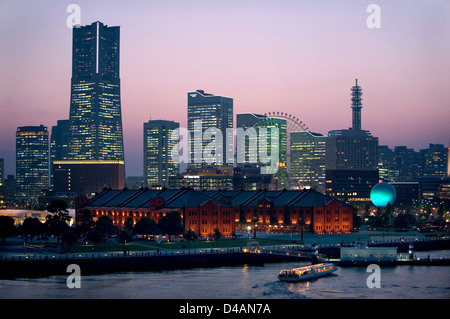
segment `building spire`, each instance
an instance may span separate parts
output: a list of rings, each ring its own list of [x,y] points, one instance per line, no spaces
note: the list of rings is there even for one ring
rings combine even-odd
[[[351,88],[352,94],[351,92],[352,98],[351,97],[352,102],[352,106],[351,104],[352,110],[352,129],[355,130],[361,130],[361,116],[362,100],[361,95],[362,97],[362,90],[360,86],[358,86],[358,79],[355,79],[355,84],[356,85]]]

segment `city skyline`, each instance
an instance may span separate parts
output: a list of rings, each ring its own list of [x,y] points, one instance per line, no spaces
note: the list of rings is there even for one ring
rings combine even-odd
[[[142,175],[142,124],[150,119],[178,121],[181,127],[187,127],[187,108],[186,93],[198,89],[234,98],[234,114],[250,112],[261,114],[274,111],[289,113],[301,119],[311,130],[325,135],[332,130],[346,129],[351,126],[350,87],[356,78],[364,89],[362,129],[367,129],[379,138],[379,144],[392,147],[403,145],[416,150],[427,148],[430,143],[441,143],[448,147],[449,134],[446,122],[450,116],[446,75],[450,65],[446,56],[450,48],[450,41],[445,37],[449,11],[440,0],[425,3],[400,1],[395,4],[379,0],[382,23],[380,29],[369,29],[366,24],[368,2],[352,3],[342,1],[322,2],[323,6],[306,2],[285,1],[281,4],[268,1],[239,3],[235,1],[208,3],[204,1],[160,3],[154,2],[126,5],[115,2],[105,10],[102,2],[91,3],[78,0],[81,11],[81,25],[87,25],[97,21],[121,27],[121,89],[126,175]],[[5,45],[0,52],[0,66],[2,70],[0,106],[2,113],[0,129],[0,157],[5,158],[5,176],[15,173],[15,133],[18,126],[52,126],[69,116],[72,38],[72,31],[66,25],[68,3],[43,2],[38,3],[16,2],[2,2],[1,37]]]

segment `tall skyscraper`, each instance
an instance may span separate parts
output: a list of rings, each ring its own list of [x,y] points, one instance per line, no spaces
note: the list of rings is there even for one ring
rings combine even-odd
[[[169,187],[169,177],[176,176],[179,172],[179,166],[178,159],[172,157],[172,151],[178,142],[170,138],[173,131],[179,127],[179,123],[173,121],[157,120],[150,120],[144,124],[144,180],[149,187],[156,184],[166,187]]]
[[[352,91],[351,95],[353,115],[353,123],[352,128],[345,130],[334,130],[330,131],[326,140],[326,194],[340,200],[353,203],[357,205],[366,203],[370,203],[370,194],[371,188],[379,181],[378,160],[378,138],[373,136],[370,131],[361,129],[361,109],[362,105],[361,101],[362,89],[358,85],[356,79],[356,85],[352,87]]]
[[[305,132],[290,132],[290,155],[291,159],[290,166],[290,178],[297,183],[297,187],[302,188],[312,188],[320,192],[325,193],[325,153],[326,137],[319,133]]]
[[[191,163],[187,166],[190,168],[196,168],[212,166],[233,166],[232,153],[233,155],[233,143],[227,143],[227,128],[233,130],[233,99],[228,97],[218,96],[212,94],[206,93],[202,90],[198,90],[194,92],[188,92],[188,128],[191,139]],[[216,129],[220,130],[222,138],[220,149],[217,149],[210,152],[213,156],[205,158],[204,154],[205,147],[209,144],[220,141],[213,135]],[[216,153],[221,151],[222,155],[215,157]],[[204,135],[205,130],[212,134]],[[233,134],[229,129],[229,133]],[[227,158],[227,154],[231,159]]]
[[[124,160],[120,88],[119,65],[120,41],[120,26],[109,27],[98,21],[90,25],[73,28],[72,69],[70,115],[70,133],[68,159],[75,160]]]
[[[90,25],[73,27],[72,67],[71,92],[68,143],[68,149],[66,158],[54,161],[52,167],[54,175],[55,185],[54,190],[58,192],[89,193],[96,192],[103,187],[118,186],[124,185],[125,178],[124,167],[124,156],[121,108],[119,62],[120,52],[120,26],[109,27],[98,21]],[[95,185],[87,185],[86,181],[93,179],[93,173],[97,171]]]
[[[16,190],[18,196],[24,201],[29,202],[37,202],[37,198],[43,189],[48,189],[49,185],[49,135],[46,127],[41,125],[39,126],[30,126],[18,127],[16,133],[16,179],[17,183]]]
[[[240,161],[237,162],[238,166],[245,167],[259,167],[262,165],[267,165],[267,163],[261,163],[259,152],[266,152],[266,150],[260,149],[260,129],[267,129],[267,152],[269,155],[271,150],[271,128],[278,129],[279,136],[278,143],[279,158],[277,159],[279,163],[283,163],[284,166],[287,161],[287,120],[283,118],[271,117],[264,115],[249,113],[240,113],[236,115],[236,128],[242,128],[246,134],[243,137],[237,136],[237,138],[243,138],[246,140],[237,141],[236,144],[241,143],[244,148],[244,162]],[[255,135],[250,134],[248,130],[250,128],[255,129]],[[239,148],[237,152],[241,151]]]
[[[273,174],[277,189],[289,188],[289,179],[287,171],[287,120],[283,118],[250,113],[241,113],[236,115],[236,129],[243,129],[243,135],[237,130],[236,143],[236,152],[237,166],[245,171],[245,168],[272,167],[275,169],[267,170]],[[273,145],[272,131],[278,132],[277,145]],[[277,150],[277,156],[273,156],[274,150]],[[264,129],[266,134],[262,134]],[[266,136],[266,141],[262,140]]]

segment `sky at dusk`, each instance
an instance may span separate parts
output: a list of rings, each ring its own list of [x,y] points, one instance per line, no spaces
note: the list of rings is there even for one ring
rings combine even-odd
[[[81,26],[98,20],[109,26],[121,26],[120,66],[122,113],[126,169],[127,175],[141,175],[143,170],[143,123],[151,119],[177,120],[185,128],[187,120],[187,92],[202,89],[210,93],[234,98],[234,113],[250,112],[262,114],[275,111],[288,113],[299,118],[314,132],[325,134],[334,129],[344,129],[351,126],[350,89],[357,77],[363,91],[362,127],[378,137],[380,145],[398,146],[403,145],[419,150],[431,143],[449,144],[450,135],[450,2],[445,0],[371,0],[293,1],[236,0],[94,1],[44,1],[0,0],[0,158],[5,158],[5,174],[15,174],[15,133],[18,126],[44,124],[50,132],[58,119],[69,119],[72,39],[72,30],[67,27],[67,6],[73,2],[81,7]],[[381,10],[381,28],[367,28],[366,21],[371,13],[365,12],[370,3],[378,4]]]

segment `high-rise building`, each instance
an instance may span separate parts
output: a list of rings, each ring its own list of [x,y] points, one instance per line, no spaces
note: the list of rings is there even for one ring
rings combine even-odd
[[[171,135],[174,130],[179,128],[179,123],[173,121],[159,120],[150,120],[144,124],[144,181],[149,187],[156,184],[165,187],[169,187],[169,177],[176,176],[179,172],[179,165],[178,158],[174,158],[172,152],[177,145],[177,140],[171,139]]]
[[[448,149],[442,144],[433,144],[429,143],[429,148],[420,150],[420,154],[422,159],[422,176],[426,177],[437,178],[443,178],[447,177],[448,161]]]
[[[329,132],[326,144],[327,153],[326,160],[327,169],[344,170],[378,170],[378,138],[373,136],[369,131],[361,130],[333,130]]]
[[[394,149],[394,154],[393,158],[394,164],[398,172],[398,180],[403,181],[414,180],[419,174],[421,164],[420,161],[420,154],[413,149],[408,148],[405,146],[396,146]]]
[[[100,187],[112,185],[124,185],[125,178],[124,165],[124,156],[121,108],[119,62],[120,52],[120,26],[109,27],[98,21],[90,25],[73,27],[72,65],[71,92],[67,156],[61,160],[54,160],[52,170],[56,167],[55,163],[58,162],[58,181],[53,189],[57,192],[76,192],[86,193],[88,188],[90,192]],[[75,169],[72,165],[76,165],[77,176],[71,175],[73,179],[80,182],[69,185],[63,185],[65,172],[69,173]],[[96,180],[97,187],[86,187],[85,181],[92,179],[92,172],[97,169],[103,173],[94,175],[100,180]]]
[[[212,94],[206,93],[202,90],[198,90],[194,92],[188,92],[188,128],[191,139],[190,149],[191,153],[189,167],[194,168],[213,166],[233,166],[233,130],[233,99],[228,97],[218,96]],[[207,148],[211,144],[211,149]]]
[[[16,192],[18,196],[22,201],[31,202],[35,202],[43,189],[48,189],[49,185],[49,136],[47,127],[42,125],[38,126],[28,126],[18,127],[16,133]]]
[[[357,205],[364,203],[370,203],[370,190],[379,181],[378,162],[378,137],[373,137],[369,130],[361,130],[361,109],[362,105],[361,101],[362,89],[358,85],[356,80],[356,85],[352,87],[352,93],[353,127],[347,130],[334,130],[330,131],[326,140],[326,194],[340,200],[353,203]]]
[[[251,167],[258,167],[267,165],[267,162],[261,160],[261,155],[270,154],[272,146],[271,143],[271,129],[277,129],[279,134],[278,145],[278,151],[279,157],[277,161],[286,165],[287,159],[287,120],[283,118],[271,117],[264,115],[249,113],[240,113],[236,115],[236,129],[242,128],[244,134],[243,136],[237,135],[237,162],[238,166]],[[266,129],[267,142],[261,144],[261,129]],[[254,129],[254,134],[247,129]],[[268,149],[261,149],[265,144]],[[242,150],[245,154],[239,154]],[[239,161],[240,156],[243,160]]]
[[[50,141],[50,184],[53,188],[53,162],[67,159],[68,157],[69,130],[69,120],[58,120],[57,125],[52,127]]]
[[[120,41],[120,26],[109,27],[98,21],[90,25],[73,28],[72,68],[71,89],[69,154],[68,159],[75,160],[124,160],[120,88],[119,65]]]
[[[287,171],[287,121],[285,118],[249,113],[241,113],[236,115],[236,158],[237,166],[241,168],[255,168],[259,167],[268,168],[266,172],[274,175],[275,180],[277,184],[277,188],[281,189],[289,187],[289,179]],[[278,132],[278,138],[272,139],[272,133]],[[276,139],[275,146],[273,144]],[[262,169],[261,173],[265,173]]]
[[[296,183],[298,188],[312,188],[323,193],[325,192],[325,171],[326,137],[319,133],[305,132],[290,132],[290,178]]]

